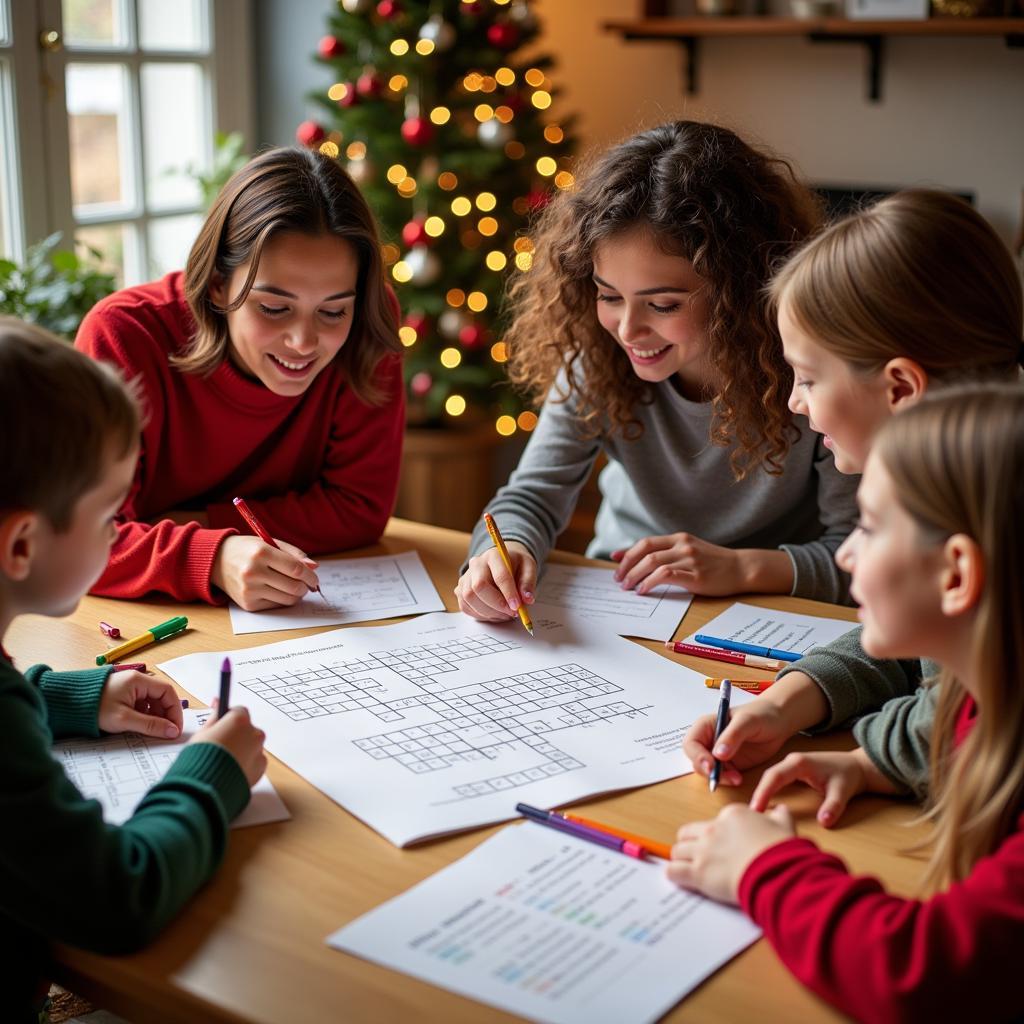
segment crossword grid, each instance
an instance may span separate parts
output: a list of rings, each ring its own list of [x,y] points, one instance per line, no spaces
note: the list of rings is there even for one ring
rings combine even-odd
[[[450,688],[436,678],[455,671],[460,661],[517,648],[521,646],[489,635],[370,654],[364,659],[338,662],[286,676],[266,676],[239,682],[296,721],[362,709],[384,722],[404,721],[407,709],[424,708],[436,715],[438,721],[356,739],[354,745],[375,760],[391,759],[416,775],[441,770],[458,763],[495,761],[502,751],[529,748],[538,760],[532,767],[451,787],[459,799],[485,795],[584,767],[582,763],[548,741],[551,733],[627,715],[644,714],[647,709],[607,698],[623,689],[582,666],[572,663]],[[386,689],[372,674],[384,667],[421,688],[424,694],[387,701],[380,698]]]

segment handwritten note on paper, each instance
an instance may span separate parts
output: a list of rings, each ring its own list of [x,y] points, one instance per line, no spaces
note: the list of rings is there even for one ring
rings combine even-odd
[[[207,710],[185,709],[184,733],[176,740],[159,740],[132,733],[110,734],[97,739],[77,739],[57,742],[52,751],[71,780],[87,798],[96,799],[103,808],[104,821],[114,824],[122,824],[129,819],[147,791],[165,775],[189,739],[208,719],[213,712]],[[232,823],[233,828],[287,820],[290,814],[268,778],[264,776],[253,788],[249,804]]]
[[[767,609],[737,602],[700,628],[700,635],[750,644],[804,655],[814,647],[827,644],[856,628],[856,622]],[[698,643],[694,636],[686,637],[686,642]]]
[[[233,632],[238,634],[344,624],[445,610],[444,604],[416,551],[393,555],[321,561],[317,571],[323,594],[310,593],[294,606],[257,612],[248,612],[231,604],[230,613]]]
[[[613,569],[555,564],[548,563],[538,588],[537,599],[530,612],[535,617],[549,617],[575,628],[585,634],[587,630],[607,630],[623,636],[663,640],[671,637],[693,599],[690,593],[678,587],[660,586],[645,596],[624,589],[614,580]]]
[[[544,1024],[645,1024],[657,1020],[694,987],[757,939],[761,932],[744,914],[673,886],[665,877],[664,864],[635,860],[578,839],[531,823],[507,827],[463,858],[328,937],[330,946]]]

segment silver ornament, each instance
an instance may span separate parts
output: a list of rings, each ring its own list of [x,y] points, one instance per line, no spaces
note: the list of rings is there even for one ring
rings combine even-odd
[[[376,168],[372,161],[365,159],[351,160],[347,162],[346,169],[354,182],[359,185],[366,185],[374,179],[376,172]]]
[[[462,311],[457,309],[448,309],[441,314],[438,319],[438,329],[443,336],[450,340],[457,340],[461,330],[470,323],[470,317]]]
[[[494,117],[481,123],[477,130],[477,138],[484,147],[491,149],[498,149],[502,147],[513,138],[513,131],[509,125],[503,123]]]
[[[373,6],[373,0],[341,0],[341,5],[346,12],[356,15],[368,13]]]
[[[437,255],[424,245],[414,245],[404,257],[404,261],[407,265],[411,273],[410,282],[418,286],[428,286],[434,283],[439,277],[441,273],[441,261]]]
[[[449,50],[456,40],[456,29],[449,23],[444,21],[440,15],[434,13],[421,27],[418,34],[420,39],[426,40],[434,43],[435,48],[438,52]]]

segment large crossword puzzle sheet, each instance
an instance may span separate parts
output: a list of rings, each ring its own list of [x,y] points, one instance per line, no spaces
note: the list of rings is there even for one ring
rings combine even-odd
[[[518,623],[482,624],[460,614],[434,613],[397,625],[339,630],[247,650],[190,655],[160,666],[185,688],[207,702],[215,695],[219,662],[227,652],[235,668],[233,702],[247,705],[267,736],[267,749],[395,844],[403,845],[426,837],[514,817],[517,800],[550,807],[596,793],[659,781],[692,770],[679,745],[684,730],[699,714],[715,711],[717,692],[706,689],[701,676],[618,636],[604,636],[579,646],[564,627],[553,621],[535,620],[537,637],[531,638]]]

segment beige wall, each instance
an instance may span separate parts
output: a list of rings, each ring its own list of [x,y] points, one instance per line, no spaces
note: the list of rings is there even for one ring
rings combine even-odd
[[[535,0],[545,27],[544,49],[560,61],[555,80],[566,89],[559,108],[579,112],[583,143],[602,145],[662,120],[684,116],[717,120],[793,159],[807,177],[818,183],[890,186],[934,184],[974,193],[978,207],[1009,242],[1020,224],[1024,186],[1024,49],[1008,49],[1002,39],[888,39],[885,43],[882,102],[871,103],[866,100],[866,55],[862,46],[814,44],[802,38],[702,40],[697,96],[686,97],[682,84],[683,51],[676,43],[625,42],[599,28],[605,19],[629,17],[639,8],[639,0]]]

